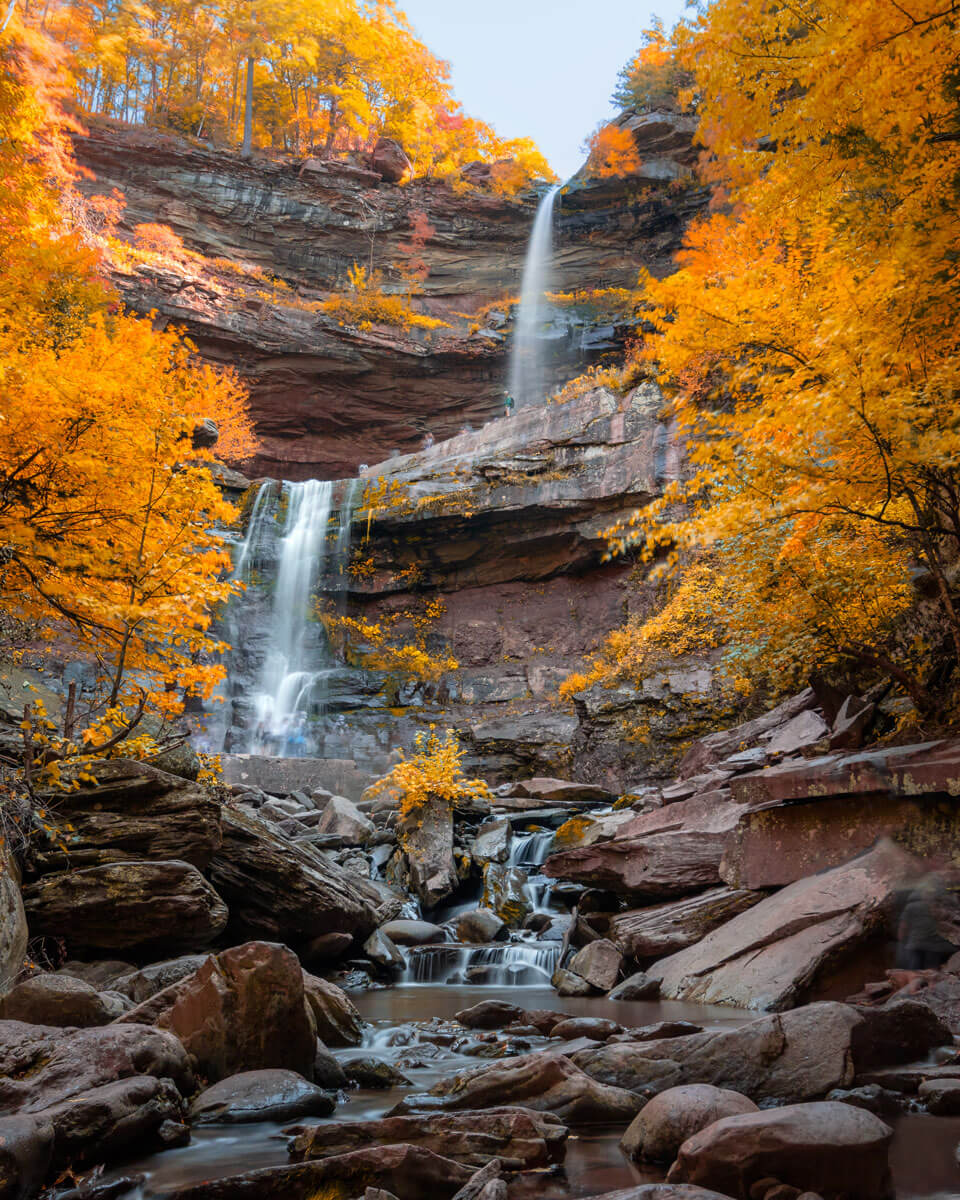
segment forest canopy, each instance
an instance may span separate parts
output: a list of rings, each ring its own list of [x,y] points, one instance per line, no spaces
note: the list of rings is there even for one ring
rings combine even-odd
[[[667,400],[664,416],[688,446],[689,473],[658,502],[609,533],[614,551],[631,549],[655,564],[653,578],[671,578],[667,608],[652,625],[638,618],[610,640],[588,676],[569,681],[568,692],[593,681],[643,676],[669,655],[685,652],[698,629],[702,648],[721,647],[732,680],[784,689],[802,682],[809,670],[872,672],[895,681],[929,717],[948,693],[954,716],[960,681],[960,322],[960,4],[932,1],[771,5],[759,0],[716,0],[667,38],[657,29],[621,77],[621,101],[639,109],[675,102],[698,115],[702,177],[714,187],[712,210],[689,230],[674,273],[663,279],[641,276],[637,300],[648,330],[627,367],[656,374]]]
[[[74,66],[76,98],[83,112],[170,129],[222,145],[333,156],[372,149],[381,137],[398,141],[410,160],[412,176],[459,181],[461,168],[472,162],[503,163],[501,186],[507,191],[553,174],[531,139],[502,140],[486,122],[467,116],[453,94],[449,66],[420,42],[394,0],[156,0],[148,6],[131,0],[52,0],[43,6],[27,6],[27,20],[36,19],[70,52]]]

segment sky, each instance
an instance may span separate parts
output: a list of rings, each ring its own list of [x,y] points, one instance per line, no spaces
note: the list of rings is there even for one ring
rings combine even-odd
[[[503,137],[532,136],[561,178],[567,178],[583,164],[582,144],[600,121],[615,114],[610,102],[619,70],[639,48],[642,33],[656,14],[669,29],[684,10],[684,0],[401,0],[400,5],[422,39],[436,55],[451,62],[454,91],[469,114],[491,123]]]

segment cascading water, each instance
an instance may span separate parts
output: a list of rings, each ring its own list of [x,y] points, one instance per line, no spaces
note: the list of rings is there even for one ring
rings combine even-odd
[[[549,983],[559,963],[561,948],[560,940],[544,941],[522,931],[513,934],[509,941],[484,945],[442,944],[419,947],[407,951],[407,964],[401,982],[413,985],[438,984],[466,984],[497,987],[514,986],[543,986]],[[541,874],[539,869],[548,857],[554,841],[554,831],[547,829],[537,829],[525,834],[513,834],[506,865],[524,880],[523,888],[532,911],[541,911],[549,905],[552,881]],[[459,910],[468,910],[477,904],[474,900],[471,904],[455,906],[447,919],[454,919]]]
[[[516,314],[509,375],[509,392],[518,408],[543,402],[546,397],[546,338],[543,330],[549,314],[545,294],[549,286],[553,247],[553,224],[556,202],[561,189],[559,184],[546,192],[540,202],[529,242],[523,273],[520,303]]]
[[[539,830],[525,835],[513,835],[508,860],[508,866],[522,869],[526,875],[524,891],[534,911],[542,910],[549,905],[552,881],[538,871],[549,855],[554,839],[554,832],[550,830]]]
[[[408,952],[407,967],[400,982],[410,985],[441,984],[469,984],[498,987],[545,986],[549,983],[559,963],[561,948],[560,941],[544,942],[527,939],[479,946],[448,944],[413,948]]]
[[[254,725],[250,734],[250,753],[288,756],[306,752],[305,730],[308,711],[324,710],[324,686],[333,666],[326,639],[310,608],[317,588],[342,599],[347,587],[346,566],[349,560],[352,511],[358,481],[352,481],[339,507],[339,521],[335,522],[334,487],[332,482],[315,480],[283,484],[286,513],[270,617],[270,638],[254,699]],[[258,493],[247,537],[256,545],[255,519],[263,521]],[[246,539],[237,560],[246,569],[250,556]]]

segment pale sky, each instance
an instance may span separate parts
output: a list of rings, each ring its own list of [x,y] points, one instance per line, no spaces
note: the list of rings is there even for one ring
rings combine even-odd
[[[609,101],[620,69],[639,47],[642,33],[656,14],[669,29],[685,9],[684,0],[401,0],[399,5],[433,53],[450,61],[455,92],[469,114],[491,123],[503,137],[533,136],[561,178],[569,177],[582,163],[581,144],[599,122],[614,113]]]

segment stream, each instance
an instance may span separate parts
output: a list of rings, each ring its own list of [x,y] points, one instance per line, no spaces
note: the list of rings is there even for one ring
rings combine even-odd
[[[509,999],[530,1008],[551,1008],[579,1016],[602,1016],[632,1027],[663,1020],[689,1020],[711,1029],[732,1025],[751,1018],[735,1010],[665,1001],[612,1002],[603,997],[562,998],[550,987],[500,989],[454,985],[412,984],[355,994],[351,996],[368,1024],[363,1046],[335,1051],[341,1061],[370,1055],[397,1066],[412,1080],[414,1087],[383,1090],[358,1089],[343,1094],[331,1121],[366,1120],[382,1117],[406,1094],[425,1091],[443,1077],[482,1065],[485,1060],[451,1051],[419,1036],[424,1025],[431,1019],[449,1020],[456,1012],[489,998]],[[109,1179],[134,1172],[146,1176],[141,1196],[145,1200],[193,1183],[288,1162],[282,1130],[291,1122],[201,1127],[195,1128],[190,1145],[117,1166],[107,1174]],[[618,1148],[622,1128],[591,1127],[570,1133],[564,1165],[528,1174],[526,1186],[511,1186],[511,1200],[575,1200],[642,1183],[663,1181],[666,1172],[656,1167],[643,1168],[630,1163]],[[890,1158],[897,1200],[956,1200],[960,1195],[960,1174],[954,1152],[960,1139],[960,1119],[917,1114],[891,1119],[896,1131]],[[531,1049],[565,1049],[564,1043],[531,1037],[522,1039]]]

